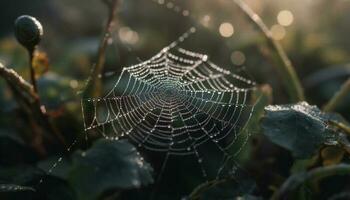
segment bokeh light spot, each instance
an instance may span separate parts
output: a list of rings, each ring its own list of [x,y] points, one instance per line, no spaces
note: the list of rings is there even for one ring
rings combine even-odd
[[[121,27],[119,30],[118,34],[121,41],[131,44],[135,44],[139,41],[139,37],[138,33],[132,30],[128,27]]]
[[[234,28],[232,24],[227,22],[223,23],[222,23],[219,28],[219,30],[220,34],[224,37],[231,37],[234,33]]]
[[[79,85],[77,80],[71,80],[69,84],[70,84],[70,87],[74,89],[78,88]]]
[[[205,15],[205,17],[204,15],[201,21],[202,25],[208,27],[210,22],[211,18],[209,15]]]
[[[284,10],[280,11],[277,17],[277,20],[280,25],[285,26],[289,26],[293,23],[294,19],[293,13],[291,11],[287,10]]]
[[[271,32],[272,36],[275,40],[282,40],[286,35],[286,31],[284,27],[280,25],[276,24],[275,26],[274,24],[271,28]]]
[[[240,51],[234,51],[231,55],[231,60],[233,64],[238,65],[243,65],[245,63],[246,59],[246,57],[244,53]]]

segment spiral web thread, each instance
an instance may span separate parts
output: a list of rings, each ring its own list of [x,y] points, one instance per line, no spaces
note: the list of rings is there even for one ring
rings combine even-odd
[[[210,61],[208,55],[197,53],[182,48],[178,46],[197,30],[193,27],[177,40],[161,50],[158,54],[147,60],[140,63],[123,69],[112,89],[104,97],[83,99],[83,108],[85,131],[95,131],[101,134],[105,139],[116,140],[126,136],[140,147],[152,151],[166,153],[163,169],[169,156],[173,155],[177,156],[194,155],[201,166],[203,177],[208,176],[202,164],[204,156],[200,154],[199,148],[206,143],[212,143],[223,153],[225,157],[229,157],[228,149],[237,142],[242,125],[249,119],[252,113],[253,106],[247,104],[250,93],[255,89],[255,83],[249,79],[224,69]],[[248,115],[246,120],[242,120],[243,115]]]
[[[88,131],[94,130],[99,132],[107,139],[117,140],[121,137],[127,136],[141,147],[154,151],[167,153],[157,179],[160,179],[170,155],[195,155],[202,171],[203,176],[207,178],[206,170],[202,164],[203,160],[198,150],[201,145],[209,141],[213,143],[223,154],[222,164],[217,172],[217,178],[224,169],[227,163],[239,153],[248,140],[250,133],[244,136],[244,140],[236,152],[232,154],[229,149],[233,146],[242,133],[242,126],[249,121],[253,113],[254,105],[246,104],[249,94],[255,89],[255,82],[244,77],[232,73],[212,63],[206,55],[186,50],[177,47],[192,34],[196,32],[196,28],[192,28],[152,58],[143,62],[138,56],[137,59],[142,63],[124,68],[113,89],[103,98],[96,98],[82,99],[81,104],[86,135],[85,139],[88,140]],[[195,17],[187,10],[170,1],[167,3],[163,0],[150,0],[186,17]],[[86,104],[92,104],[93,110],[93,116],[92,120],[84,115]],[[54,164],[46,172],[47,176],[51,174],[63,159],[61,155]],[[123,76],[128,77],[127,87],[123,89],[119,97],[121,82]],[[68,154],[78,142],[77,137],[66,150]],[[248,115],[243,122],[239,123],[241,116],[244,112]],[[234,173],[238,166],[236,162],[229,173]],[[113,76],[117,72],[106,72],[104,76]],[[108,133],[107,126],[112,127],[112,135]],[[44,178],[40,178],[38,185],[43,184]],[[152,118],[154,122],[147,122],[145,118]],[[146,108],[147,113],[139,113]],[[127,46],[128,51],[132,52],[131,47]],[[117,122],[121,125],[118,131]],[[101,120],[101,112],[105,115]],[[134,123],[138,119],[142,122]],[[135,86],[137,81],[140,86]],[[132,127],[127,131],[127,127]],[[224,145],[220,145],[223,140]],[[186,121],[190,122],[189,126]]]

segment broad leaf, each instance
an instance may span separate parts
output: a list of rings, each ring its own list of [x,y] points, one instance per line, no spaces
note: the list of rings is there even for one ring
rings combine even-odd
[[[336,118],[332,115],[322,113],[316,106],[311,106],[304,102],[300,103],[291,105],[273,106],[268,106],[265,108],[266,114],[262,120],[262,126],[264,135],[268,137],[272,142],[291,151],[295,157],[303,159],[311,157],[323,144],[337,144],[337,135],[328,125],[328,121]]]
[[[54,177],[45,175],[43,171],[35,167],[31,166],[20,166],[18,167],[4,168],[0,168],[0,199],[18,199],[35,200],[39,199],[52,200],[72,200],[76,199],[73,190],[69,186],[67,182],[61,179]],[[42,183],[39,182],[42,178]]]
[[[152,174],[152,169],[150,165],[146,163],[137,151],[136,148],[126,141],[111,141],[102,139],[96,142],[91,149],[85,152],[81,152],[76,154],[73,159],[73,168],[70,179],[71,185],[75,187],[79,199],[89,200],[91,199],[95,199],[103,194],[104,192],[115,189],[124,189],[137,188],[143,185],[147,185],[153,182]]]
[[[5,166],[18,165],[24,163],[33,163],[37,158],[34,152],[12,129],[2,129],[1,127],[0,132],[0,164],[1,166]]]

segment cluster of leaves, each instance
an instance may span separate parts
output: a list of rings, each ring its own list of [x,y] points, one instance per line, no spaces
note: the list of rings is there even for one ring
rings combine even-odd
[[[35,80],[31,83],[25,82],[27,71],[16,71],[0,66],[0,73],[7,85],[1,84],[3,95],[12,94],[12,98],[6,100],[0,105],[10,105],[3,111],[4,117],[0,118],[1,125],[0,132],[0,199],[62,199],[66,200],[122,199],[127,198],[142,199],[155,197],[161,199],[177,199],[181,196],[190,199],[308,199],[345,199],[350,197],[349,179],[350,169],[348,156],[350,152],[350,123],[340,115],[329,112],[342,100],[349,90],[349,86],[344,85],[343,90],[322,110],[305,102],[301,94],[292,94],[301,92],[302,88],[286,88],[291,96],[291,102],[301,101],[293,104],[272,106],[272,89],[269,85],[259,86],[252,99],[256,104],[252,118],[243,130],[247,134],[253,133],[252,140],[240,156],[243,171],[238,170],[237,174],[206,182],[193,189],[192,170],[187,169],[181,172],[181,177],[174,175],[177,179],[186,179],[186,186],[182,187],[175,183],[162,191],[158,190],[158,195],[152,195],[157,185],[153,185],[156,172],[144,159],[134,146],[125,140],[117,141],[97,140],[85,150],[74,149],[74,147],[82,147],[83,139],[78,138],[79,143],[74,141],[81,131],[75,126],[66,125],[68,120],[72,124],[83,124],[79,119],[79,102],[72,105],[70,101],[76,96],[69,87],[69,79],[50,72],[47,56],[42,52],[36,51],[36,54],[31,54],[32,64],[37,77],[42,76],[38,83],[39,92],[33,88]],[[287,77],[286,82],[292,81],[294,86],[298,87],[298,77],[288,76],[288,71],[294,67],[289,65],[278,43],[267,36],[268,43],[276,52],[279,71]],[[108,38],[102,38],[97,58],[97,65],[88,84],[94,86],[87,91],[93,93],[100,90],[98,75],[102,70]],[[116,0],[106,1],[110,13],[105,32],[110,31],[115,12]],[[250,18],[254,15],[241,1],[236,0]],[[264,30],[264,24],[254,16],[253,23]],[[32,44],[19,41],[31,50]],[[182,192],[182,188],[192,188],[192,192]],[[64,101],[58,100],[58,97],[64,97]],[[168,184],[177,180],[167,180]],[[46,105],[48,112],[41,106]],[[17,104],[12,103],[12,99],[16,100]],[[73,148],[68,144],[76,144]],[[35,41],[35,45],[40,41]],[[18,74],[23,74],[24,78]]]

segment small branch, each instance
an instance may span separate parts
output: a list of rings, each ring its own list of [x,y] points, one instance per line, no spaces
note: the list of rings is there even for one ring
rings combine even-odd
[[[18,86],[21,90],[23,90],[22,92],[26,93],[29,97],[33,99],[33,100],[38,98],[37,94],[35,93],[32,85],[30,84],[19,75],[18,74],[18,73],[11,69],[9,69],[5,67],[0,63],[0,76],[2,76],[6,81],[14,86]]]
[[[0,63],[0,74],[5,80],[9,86],[17,102],[21,107],[26,114],[28,118],[29,123],[33,132],[33,137],[31,141],[32,146],[40,156],[44,157],[46,155],[46,151],[43,145],[42,136],[42,130],[31,116],[33,115],[33,107],[32,105],[37,97],[36,93],[34,93],[32,85],[27,82],[13,70],[5,67]]]
[[[258,28],[263,34],[266,38],[269,44],[278,56],[278,61],[279,65],[276,65],[276,69],[281,75],[284,82],[285,87],[290,97],[293,102],[303,101],[305,99],[303,89],[301,85],[300,81],[291,62],[286,53],[279,42],[274,39],[270,31],[266,25],[262,20],[259,15],[254,12],[244,1],[240,0],[233,0],[238,6],[247,16]]]
[[[340,133],[339,136],[338,142],[345,151],[350,155],[350,143],[347,137],[348,137],[348,135]]]
[[[108,0],[103,0],[103,1],[107,6],[109,10],[109,13],[106,25],[104,29],[102,38],[99,45],[99,48],[97,56],[97,61],[95,65],[92,70],[91,76],[85,92],[89,93],[91,92],[94,97],[99,97],[101,92],[101,73],[102,73],[105,62],[105,53],[108,45],[108,41],[110,38],[111,32],[113,28],[114,24],[114,20],[116,15],[118,0],[114,0],[106,1]]]
[[[322,109],[326,112],[331,112],[335,110],[344,100],[350,93],[350,77],[342,86],[340,89]]]
[[[36,123],[43,126],[47,130],[55,134],[58,139],[62,142],[62,144],[66,145],[64,138],[51,121],[45,110],[42,107],[40,103],[40,99],[37,93],[34,92],[33,86],[23,79],[18,73],[11,69],[5,68],[0,62],[0,74],[6,81],[10,87],[13,92],[20,101],[19,102],[22,107],[27,113],[30,118],[32,114],[37,115],[38,119]]]

